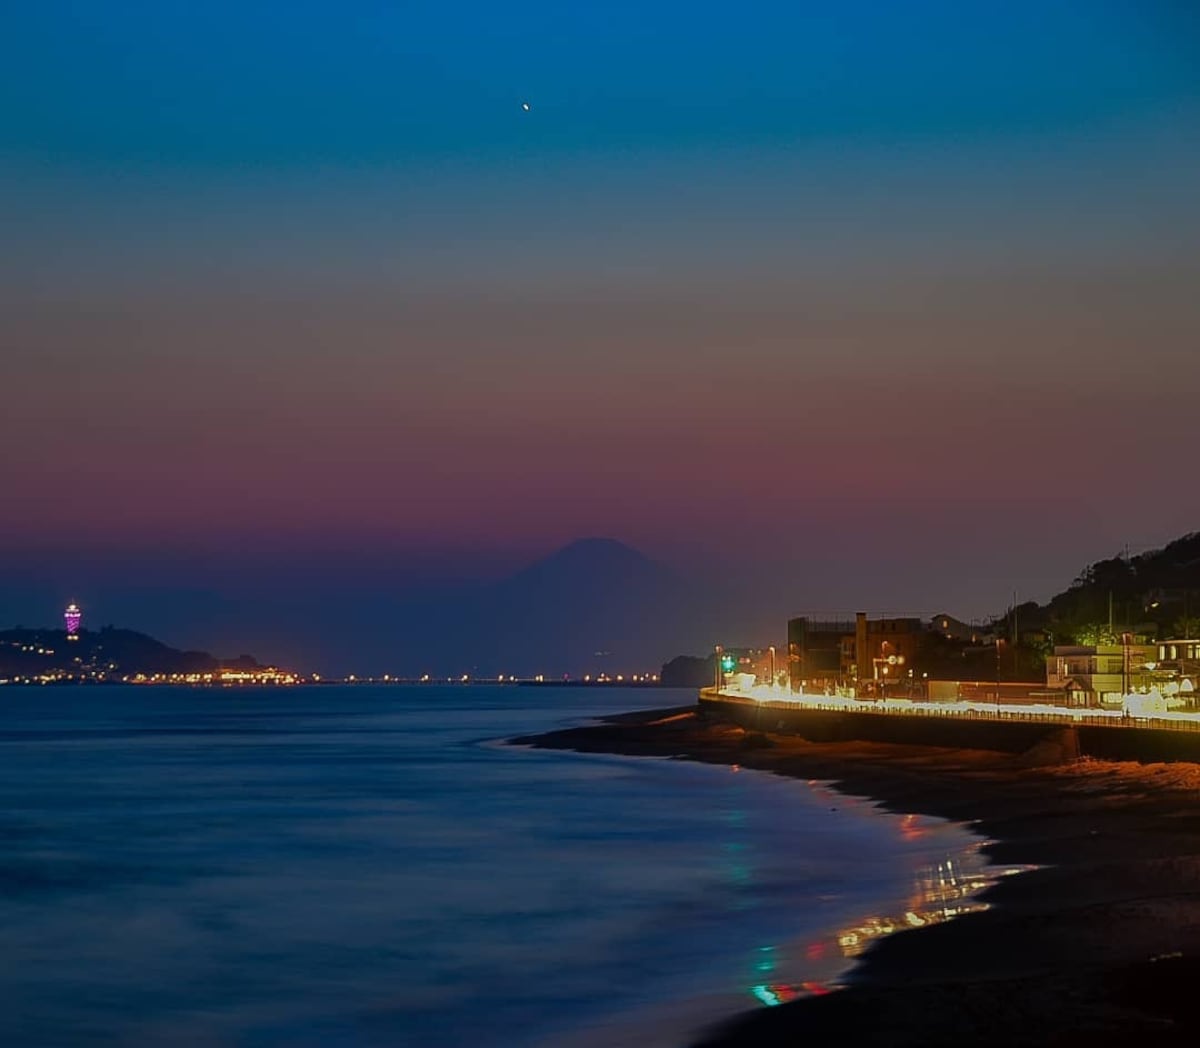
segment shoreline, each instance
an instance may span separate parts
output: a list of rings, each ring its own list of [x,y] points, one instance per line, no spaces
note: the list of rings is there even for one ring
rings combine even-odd
[[[1194,1044],[1200,1036],[1200,1018],[1189,997],[1200,981],[1200,765],[1085,762],[1043,767],[1021,755],[868,742],[811,743],[794,736],[750,732],[690,706],[616,715],[591,725],[513,739],[513,744],[587,752],[666,757],[753,768],[798,778],[825,780],[841,793],[870,798],[887,811],[930,815],[965,824],[988,840],[981,849],[993,866],[1033,868],[999,880],[975,897],[989,907],[947,922],[885,936],[872,942],[838,992],[743,1013],[723,1022],[694,1043],[705,1048],[833,1043],[851,1045],[1116,1045],[1136,1036],[1141,1045]]]
[[[695,971],[672,973],[687,980],[672,993],[661,986],[654,1002],[604,1010],[580,1026],[570,1025],[537,1042],[538,1048],[561,1045],[600,1048],[634,1044],[648,1048],[674,1048],[691,1043],[733,1016],[755,1008],[755,998],[764,1005],[840,990],[872,942],[901,928],[940,922],[984,905],[975,901],[985,887],[1011,871],[993,867],[983,855],[984,838],[966,824],[914,813],[901,816],[882,807],[874,798],[837,792],[825,781],[798,782],[744,765],[736,767],[711,763],[708,772],[741,771],[739,778],[777,784],[771,810],[786,821],[792,804],[844,824],[839,843],[845,845],[857,834],[850,827],[857,822],[889,827],[875,844],[896,854],[886,859],[873,847],[861,854],[870,870],[856,870],[845,887],[829,881],[828,874],[799,873],[801,889],[779,913],[775,927],[767,931],[770,963],[762,967],[763,957],[753,957],[759,975],[728,983],[729,969],[716,984],[695,988],[706,976]],[[645,761],[662,767],[663,756],[588,752],[587,759],[623,763]],[[494,741],[494,745],[536,749],[524,738]],[[779,857],[769,838],[758,842],[763,854]],[[796,918],[815,906],[819,919]],[[825,851],[807,845],[808,856],[825,856]],[[805,878],[823,881],[819,889]]]

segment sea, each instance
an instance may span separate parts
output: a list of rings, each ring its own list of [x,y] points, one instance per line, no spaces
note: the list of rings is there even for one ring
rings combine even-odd
[[[0,1044],[19,1046],[274,1046],[572,1048],[687,1044],[709,1024],[742,1011],[834,989],[875,936],[935,922],[977,906],[971,897],[990,877],[979,839],[966,827],[910,813],[890,813],[819,783],[682,760],[577,754],[506,745],[510,737],[579,724],[610,713],[693,703],[692,691],[466,685],[321,685],[292,688],[5,687],[0,697]]]

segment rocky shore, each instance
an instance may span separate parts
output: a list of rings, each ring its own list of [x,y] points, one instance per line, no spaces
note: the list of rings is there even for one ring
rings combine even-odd
[[[617,716],[598,724],[513,740],[530,746],[735,764],[810,780],[826,780],[845,793],[874,798],[892,811],[925,813],[967,823],[989,840],[985,853],[997,864],[1038,867],[997,881],[982,897],[989,909],[878,940],[856,966],[844,990],[734,1017],[699,1041],[696,1047],[815,1045],[956,1045],[1152,1046],[1200,1044],[1200,765],[1119,763],[1088,760],[1042,767],[1043,756],[857,742],[813,743],[794,736],[750,732],[691,707]]]

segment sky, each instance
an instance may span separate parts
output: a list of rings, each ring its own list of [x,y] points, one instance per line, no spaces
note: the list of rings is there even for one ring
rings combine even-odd
[[[0,41],[0,545],[0,621],[51,622],[66,599],[88,600],[102,617],[200,646],[214,638],[214,608],[320,591],[311,629],[337,632],[335,606],[367,594],[498,577],[580,536],[611,535],[691,578],[738,580],[747,612],[956,611],[968,618],[1057,592],[1090,560],[1157,545],[1200,526],[1194,437],[1200,337],[1200,9],[1182,0],[693,3],[141,2],[38,2],[6,10]]]

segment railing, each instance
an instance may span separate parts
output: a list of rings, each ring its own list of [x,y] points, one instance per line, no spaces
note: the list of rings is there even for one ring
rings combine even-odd
[[[1014,722],[1050,724],[1066,727],[1084,725],[1119,729],[1123,728],[1156,729],[1174,731],[1200,732],[1200,718],[1169,718],[1091,714],[1066,709],[1062,714],[1009,709],[986,710],[970,707],[956,710],[945,707],[933,708],[914,702],[909,709],[892,707],[881,708],[880,704],[869,701],[856,702],[854,706],[806,700],[784,699],[759,700],[749,696],[730,694],[710,688],[701,690],[700,701],[732,703],[768,710],[811,711],[967,720],[974,721]]]

